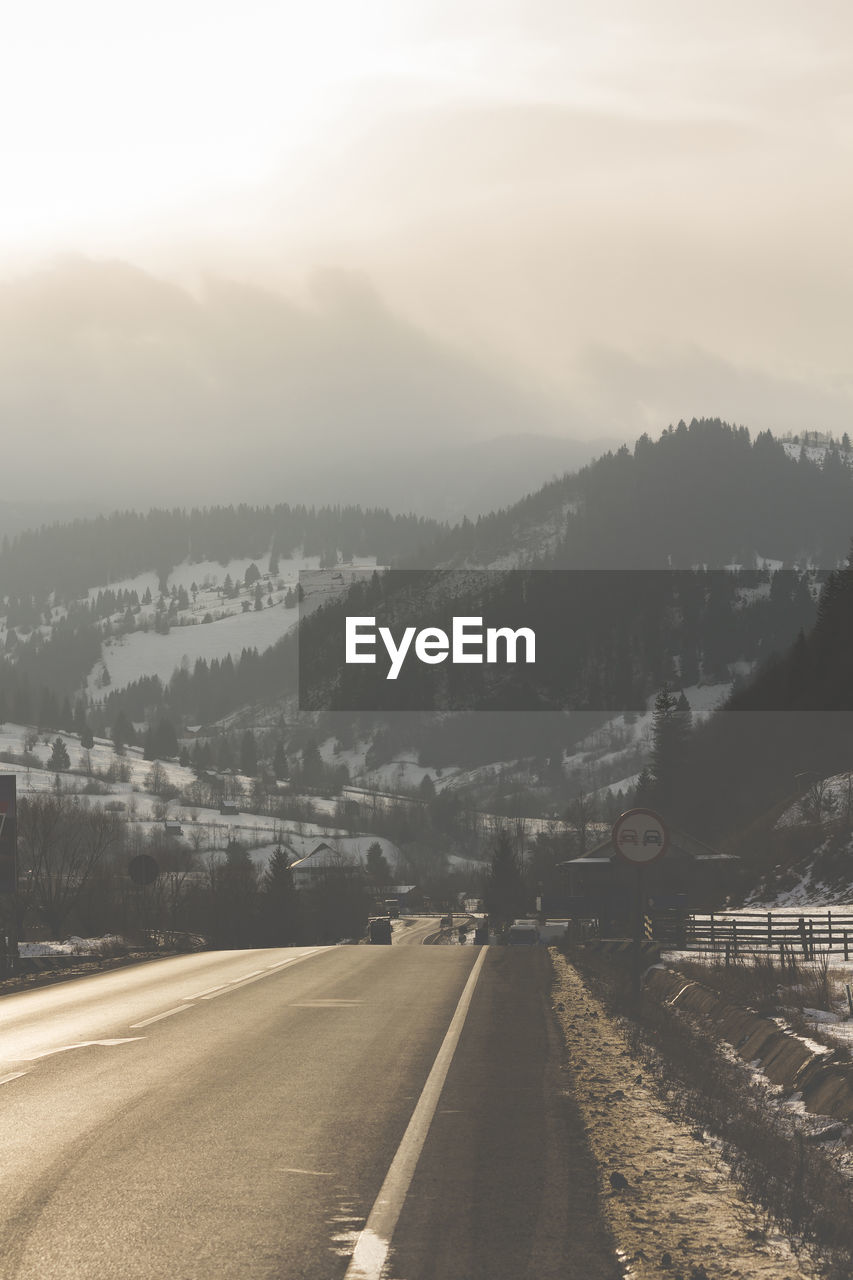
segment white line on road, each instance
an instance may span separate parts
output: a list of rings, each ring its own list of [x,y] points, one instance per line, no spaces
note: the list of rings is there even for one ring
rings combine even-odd
[[[141,1029],[159,1021],[192,1008],[192,1004],[183,1004],[137,1023],[131,1025],[130,1029]]]
[[[272,971],[300,962],[327,948],[317,947],[308,951],[246,974],[215,987],[206,989],[202,992],[182,997],[183,1004],[131,1025],[130,1029],[140,1029],[196,1006],[192,1002],[199,1000],[209,1001],[228,991],[232,991],[268,975]]]
[[[444,1083],[456,1049],[487,950],[483,946],[474,964],[448,1029],[406,1130],[353,1252],[344,1280],[379,1280],[390,1246],[391,1240],[443,1089]]]
[[[217,998],[229,991],[233,991],[267,976],[272,971],[288,965],[293,965],[309,958],[325,949],[319,947],[295,957],[289,958],[263,970],[254,971],[247,975],[234,979],[220,989],[213,989],[207,994],[203,994],[197,998],[207,1001]]]
[[[181,998],[187,1001],[191,1001],[197,999],[205,998],[209,995],[224,990],[231,984],[229,983],[225,983],[212,988],[209,988],[202,992],[187,996]]]
[[[12,1072],[0,1078],[0,1085],[7,1083],[24,1076],[30,1072],[27,1071]]]
[[[141,1039],[141,1037],[117,1038],[87,1041],[46,1049],[33,1054],[19,1055],[19,1061],[37,1061],[61,1053],[68,1052],[72,1050],[98,1046],[105,1047],[112,1047],[134,1042]]]

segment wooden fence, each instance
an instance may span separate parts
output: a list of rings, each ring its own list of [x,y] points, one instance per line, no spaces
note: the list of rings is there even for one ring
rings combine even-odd
[[[670,917],[653,930],[656,937],[682,949],[742,955],[752,952],[792,952],[810,960],[818,953],[841,952],[846,962],[853,957],[853,914],[829,909],[819,912],[791,909],[760,913],[733,913],[701,915],[688,915],[679,922]]]

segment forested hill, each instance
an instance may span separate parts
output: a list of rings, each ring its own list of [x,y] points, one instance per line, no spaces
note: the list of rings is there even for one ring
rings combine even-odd
[[[822,589],[815,624],[807,633],[801,633],[787,652],[766,664],[747,687],[737,693],[731,703],[732,708],[745,711],[779,711],[853,712],[853,550],[846,566],[829,576]]]
[[[676,820],[689,827],[716,836],[729,833],[803,789],[802,781],[845,772],[850,770],[853,738],[853,556],[845,567],[829,575],[822,588],[814,624],[802,629],[797,638],[733,693],[725,707],[694,731],[681,754],[673,787],[672,806]]]
[[[0,596],[41,600],[55,592],[55,602],[74,600],[91,588],[108,585],[150,570],[165,579],[173,567],[185,561],[226,563],[239,557],[286,559],[299,548],[304,555],[326,557],[331,564],[338,557],[373,555],[381,563],[414,556],[425,543],[438,537],[444,526],[423,517],[393,515],[382,509],[362,509],[357,506],[311,507],[283,504],[259,507],[246,505],[186,510],[151,509],[146,515],[128,511],[44,527],[4,540],[0,552]]]
[[[625,446],[598,459],[577,473],[554,481],[511,507],[474,521],[465,521],[437,538],[420,565],[529,565],[575,568],[686,568],[698,564],[721,566],[736,562],[751,568],[760,557],[832,568],[843,560],[853,527],[853,453],[836,445],[819,450],[791,448],[764,431],[751,441],[749,430],[714,419],[697,419],[668,428],[656,442],[642,435],[632,450]]]

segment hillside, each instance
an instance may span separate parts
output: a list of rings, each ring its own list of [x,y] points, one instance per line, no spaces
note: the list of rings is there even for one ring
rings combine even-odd
[[[0,715],[57,729],[86,722],[106,734],[120,716],[142,727],[166,716],[178,727],[205,725],[210,732],[276,727],[289,750],[300,751],[307,730],[364,776],[403,760],[468,777],[487,804],[502,786],[543,807],[561,806],[577,787],[633,786],[648,748],[619,720],[624,711],[642,717],[664,680],[677,687],[726,689],[813,623],[817,593],[826,574],[806,566],[838,564],[846,549],[852,482],[849,451],[824,440],[805,447],[703,419],[667,430],[655,444],[646,438],[552,483],[501,512],[448,529],[420,519],[355,508],[253,507],[121,514],[20,535],[0,550],[0,588],[5,598],[0,677]],[[502,712],[384,717],[318,711],[307,715],[295,712],[297,572],[337,562],[370,567],[378,564],[525,566],[524,607],[532,620],[555,610],[546,568],[604,568],[605,576],[579,575],[585,604],[573,610],[565,646],[554,653],[555,680],[529,705],[586,708],[587,718]],[[320,687],[335,683],[341,672],[327,643],[329,616],[308,618],[303,636]],[[628,607],[606,573],[652,565],[689,568],[683,575],[665,573]],[[455,610],[499,609],[513,579],[493,573],[488,602],[473,588],[452,597]],[[399,622],[407,610],[387,578],[380,609]],[[697,756],[717,732],[697,736]],[[583,745],[594,732],[603,735],[596,751]],[[700,801],[692,798],[698,820],[710,821]],[[749,807],[746,800],[732,807],[738,819]],[[625,585],[649,580],[626,574]],[[783,561],[801,568],[777,572]]]
[[[834,568],[845,556],[851,530],[850,508],[853,497],[853,452],[826,440],[807,448],[762,432],[752,442],[748,430],[713,419],[697,419],[666,429],[656,442],[644,434],[631,450],[625,446],[547,485],[512,506],[474,521],[466,520],[438,537],[417,565],[434,566],[604,568],[608,569],[718,567],[736,563],[751,568],[766,561]]]

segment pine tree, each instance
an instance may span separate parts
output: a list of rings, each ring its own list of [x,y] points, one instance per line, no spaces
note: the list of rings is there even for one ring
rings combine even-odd
[[[58,773],[62,771],[67,771],[70,767],[70,758],[65,743],[58,735],[54,740],[48,766],[51,771]]]
[[[501,831],[496,840],[484,897],[484,904],[490,917],[500,927],[506,927],[525,909],[526,893],[520,869],[508,831]]]
[[[662,810],[665,817],[678,803],[678,787],[685,768],[685,760],[692,722],[692,714],[685,695],[675,696],[668,686],[664,685],[656,697],[652,727],[652,752],[651,767],[654,803]]]
[[[285,779],[289,776],[289,772],[287,758],[283,742],[279,741],[276,745],[273,760],[273,771],[277,780],[281,780]]]
[[[115,750],[117,754],[123,754],[126,745],[133,742],[135,737],[133,728],[124,711],[120,710],[113,725],[111,735]]]
[[[390,885],[392,877],[390,866],[379,842],[374,840],[368,848],[366,856],[366,869],[368,877],[374,887],[381,888]]]
[[[272,855],[262,881],[263,943],[268,946],[289,946],[298,941],[299,929],[299,897],[294,885],[289,860],[283,848],[278,844]]]

